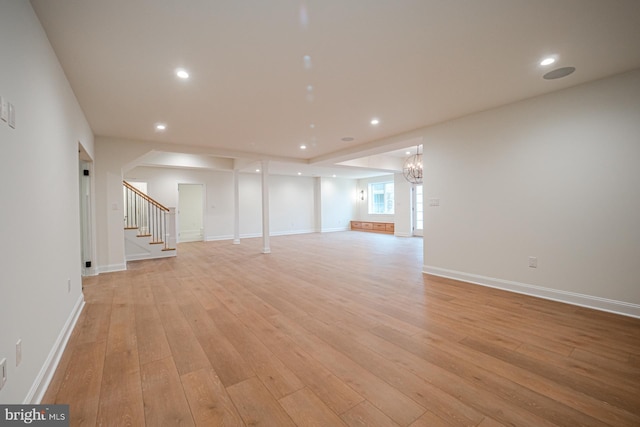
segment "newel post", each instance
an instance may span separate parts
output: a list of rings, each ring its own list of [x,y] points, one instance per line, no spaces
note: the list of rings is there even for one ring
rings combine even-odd
[[[166,235],[165,240],[167,248],[175,248],[177,251],[177,237],[176,214],[176,208],[171,206],[166,214]]]

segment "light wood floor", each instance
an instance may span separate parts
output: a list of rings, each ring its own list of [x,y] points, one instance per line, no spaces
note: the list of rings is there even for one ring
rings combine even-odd
[[[359,232],[344,232],[271,238],[272,254],[262,255],[260,238],[244,240],[241,245],[219,242],[181,244],[177,258],[129,263],[130,270],[85,279],[86,304],[43,403],[70,403],[72,425],[155,426],[199,425],[330,426],[502,426],[640,426],[640,320],[628,318],[486,288],[422,275],[422,240]]]

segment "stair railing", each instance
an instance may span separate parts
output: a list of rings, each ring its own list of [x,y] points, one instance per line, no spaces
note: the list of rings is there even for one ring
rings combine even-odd
[[[138,236],[142,237],[147,236],[151,237],[151,244],[164,244],[164,249],[168,249],[168,244],[167,223],[166,216],[169,211],[169,209],[137,189],[127,182],[123,180],[124,192],[125,214],[125,229],[138,229]]]

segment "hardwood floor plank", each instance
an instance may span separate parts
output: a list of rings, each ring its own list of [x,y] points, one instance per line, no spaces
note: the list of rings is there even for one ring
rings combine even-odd
[[[117,352],[107,352],[100,394],[100,403],[97,418],[97,425],[112,426],[129,426],[133,427],[145,425],[144,409],[139,362],[136,349]]]
[[[478,424],[485,416],[481,413],[466,405],[457,392],[455,395],[447,394],[443,389],[433,385],[431,381],[434,375],[424,375],[420,377],[404,367],[382,356],[354,340],[352,336],[348,336],[335,330],[333,326],[329,327],[313,319],[308,319],[301,324],[302,326],[319,338],[329,343],[336,349],[367,370],[404,393],[427,410],[432,412],[455,425],[465,426]],[[464,384],[466,388],[477,397],[477,391],[469,384]],[[355,335],[364,332],[359,330]],[[448,381],[456,379],[449,377]],[[429,374],[434,374],[433,369]]]
[[[369,402],[368,401],[364,401],[342,414],[341,417],[344,422],[351,427],[398,427],[398,424],[393,421]]]
[[[179,373],[181,375],[198,370],[211,367],[208,358],[198,340],[177,304],[161,304],[159,308],[159,314],[169,345],[171,349],[171,353]]]
[[[610,405],[632,413],[640,407],[640,394],[631,394],[615,386],[577,374],[569,374],[560,367],[541,361],[519,352],[509,352],[491,345],[491,343],[479,341],[472,338],[465,338],[461,343],[477,350],[493,356],[504,361],[534,372],[544,377],[565,385],[575,390],[607,403]]]
[[[298,426],[314,426],[321,427],[330,426],[334,427],[345,426],[347,425],[317,397],[313,392],[306,388],[303,388],[279,400],[281,405]]]
[[[332,373],[309,354],[303,350],[285,335],[257,314],[251,311],[246,311],[240,319],[247,328],[251,329],[262,342],[311,390],[330,408],[337,414],[341,414],[365,399]]]
[[[224,308],[209,310],[208,312],[227,339],[237,348],[242,349],[241,356],[252,369],[275,398],[279,399],[303,388],[304,384],[300,381],[294,373],[290,370],[249,330],[234,316]]]
[[[549,398],[553,402],[561,403],[605,423],[614,421],[619,425],[633,425],[637,417],[629,413],[592,398],[539,375],[477,351],[456,343],[452,344],[437,338],[429,338],[425,332],[424,337],[415,336],[408,338],[390,329],[376,328],[373,332],[378,338],[365,333],[357,340],[366,343],[379,352],[389,354],[401,363],[421,376],[433,376],[428,370],[423,374],[420,359],[434,362],[439,369],[445,369],[434,379],[446,378],[450,375],[456,375],[449,381],[445,381],[439,385],[443,390],[447,390],[451,393],[459,393],[459,398],[473,406],[480,404],[486,414],[506,424],[514,423],[513,416],[526,417],[518,423],[533,424],[544,424],[544,420],[530,420],[525,423],[527,415],[520,410],[503,411],[501,401],[490,403],[484,401],[489,395],[484,393],[469,395],[466,388],[459,389],[451,388],[457,383],[455,378],[464,378],[457,367],[467,365],[481,369],[482,376],[470,372],[465,376],[473,383],[494,375],[500,376]],[[405,351],[399,351],[395,348],[389,348],[385,340],[395,344]],[[577,421],[570,417],[564,422],[570,425]],[[490,393],[499,389],[487,384]],[[544,415],[550,418],[554,411],[550,411]],[[539,416],[542,411],[535,411],[535,416]],[[522,407],[526,408],[526,402],[522,402]],[[437,358],[432,358],[430,354],[435,354]],[[554,418],[555,423],[561,422]],[[566,413],[566,409],[560,408]],[[416,362],[415,357],[419,358]]]
[[[195,425],[185,396],[177,369],[172,357],[147,363],[141,366],[141,380],[144,403],[146,426],[191,426]]]
[[[75,339],[76,343],[86,343],[102,341],[106,341],[109,329],[112,306],[111,302],[107,303],[87,303],[84,308],[82,322],[75,327],[79,328],[78,335]]]
[[[252,368],[244,360],[241,354],[226,337],[214,322],[202,306],[196,301],[192,299],[181,300],[180,308],[202,348],[210,364],[214,369],[225,386],[229,386],[245,380],[256,375]]]
[[[111,313],[109,329],[107,339],[107,353],[131,352],[136,351],[137,358],[137,341],[135,325],[135,317],[133,304],[114,303]]]
[[[202,369],[202,370],[191,372],[182,376],[181,379],[186,396],[188,402],[196,425],[205,426],[235,426],[242,427],[245,425],[222,383],[213,369]]]
[[[304,330],[286,318],[277,318],[273,317],[270,321],[277,327],[284,331],[299,345],[336,375],[344,381],[359,394],[369,401],[393,420],[401,425],[407,425],[423,414],[425,409],[407,396],[355,362],[340,352],[335,350],[326,343],[312,335],[306,334]]]
[[[165,332],[161,322],[160,316],[155,305],[143,304],[136,303],[134,306],[136,339],[140,362],[141,365],[154,361],[160,360],[171,356],[171,349],[167,340]]]
[[[95,426],[100,399],[100,392],[103,375],[104,357],[106,350],[106,340],[79,344],[73,347],[67,371],[64,379],[56,396],[55,404],[69,404],[70,424],[74,426]]]
[[[345,232],[272,237],[272,254],[261,254],[261,239],[243,239],[239,246],[224,241],[181,244],[176,258],[127,263],[128,270],[83,279],[86,303],[43,401],[71,404],[71,425],[251,425],[337,425],[522,426],[594,426],[637,427],[640,419],[640,320],[422,274],[422,240],[367,233]]]
[[[451,424],[429,411],[424,414],[417,420],[408,427],[450,427],[454,424]]]
[[[278,403],[260,381],[258,378],[254,377],[231,386],[227,388],[229,394],[245,423],[249,426],[259,425],[279,427],[296,426],[287,413]]]

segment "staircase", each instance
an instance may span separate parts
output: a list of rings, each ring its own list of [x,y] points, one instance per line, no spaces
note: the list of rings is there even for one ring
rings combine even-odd
[[[125,213],[124,221],[125,239],[125,255],[127,261],[172,257],[176,255],[176,232],[175,209],[166,207],[123,180],[123,185]]]

